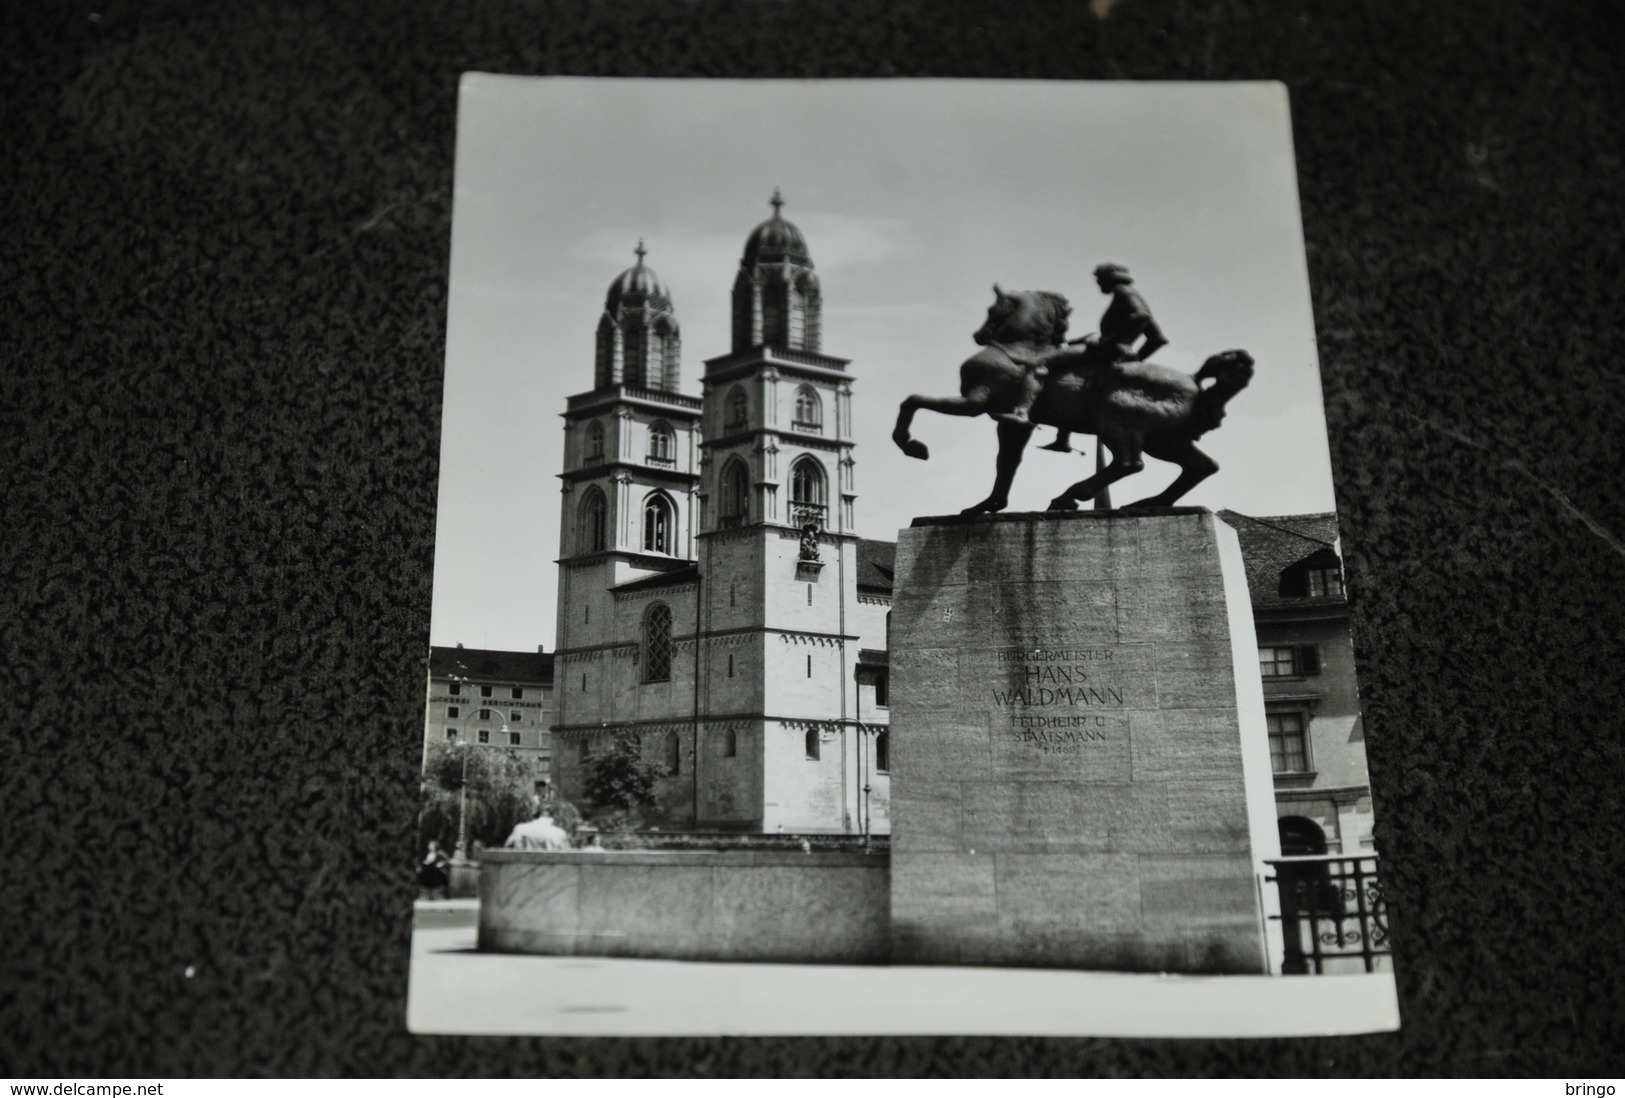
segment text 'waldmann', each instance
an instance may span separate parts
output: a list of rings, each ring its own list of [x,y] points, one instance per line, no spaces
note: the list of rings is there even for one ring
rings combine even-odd
[[[995,704],[1006,706],[1092,705],[1100,706],[1124,705],[1124,697],[1120,689],[1114,687],[1085,685],[1088,678],[1084,665],[1048,664],[1023,668],[1023,685],[1008,690],[992,689]]]

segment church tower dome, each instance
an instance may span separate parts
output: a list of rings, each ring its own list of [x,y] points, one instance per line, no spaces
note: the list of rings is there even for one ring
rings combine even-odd
[[[776,189],[773,203],[775,210],[774,216],[757,225],[747,240],[741,265],[752,266],[758,263],[778,263],[788,261],[811,269],[813,265],[804,236],[794,224],[782,217],[780,212],[783,202]]]
[[[607,290],[604,309],[598,325],[595,386],[621,385],[675,392],[679,388],[680,332],[670,292],[659,276],[643,263],[647,251],[641,238],[635,251],[637,263],[619,274]]]
[[[821,290],[807,243],[799,228],[782,216],[783,199],[776,188],[772,200],[774,215],[757,226],[747,238],[733,292],[734,301],[733,350],[737,352],[757,346],[819,352],[821,320]]]

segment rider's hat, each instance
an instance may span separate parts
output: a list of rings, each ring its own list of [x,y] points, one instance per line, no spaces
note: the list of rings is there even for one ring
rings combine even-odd
[[[1117,284],[1124,284],[1132,281],[1129,271],[1125,266],[1117,263],[1105,263],[1096,267],[1093,273],[1097,279],[1105,279]]]

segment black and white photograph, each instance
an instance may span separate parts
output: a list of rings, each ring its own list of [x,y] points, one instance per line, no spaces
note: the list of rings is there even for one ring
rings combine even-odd
[[[888,1087],[892,1078],[1115,1087],[1485,1087],[1600,1098],[1620,1088],[1625,739],[1625,495],[1620,492],[1625,276],[1616,222],[1625,179],[1625,9],[1586,0],[1452,5],[1094,0],[1035,4],[602,0],[75,4],[11,5],[0,45],[6,135],[0,527],[6,689],[0,1067],[16,1091],[169,1094],[302,1077],[362,1089],[667,1085]]]
[[[1228,1036],[1380,1031],[1399,1025],[1331,478],[1285,89],[1278,85],[534,79],[468,74],[461,88],[409,1027],[419,1033],[961,1033]]]

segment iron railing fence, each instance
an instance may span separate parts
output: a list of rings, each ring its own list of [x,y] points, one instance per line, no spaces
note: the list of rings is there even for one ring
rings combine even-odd
[[[1318,974],[1386,970],[1392,966],[1387,907],[1378,872],[1378,858],[1375,854],[1291,856],[1266,861],[1275,874],[1265,879],[1276,884],[1280,898],[1280,914],[1271,916],[1282,924],[1284,944],[1283,974]]]

